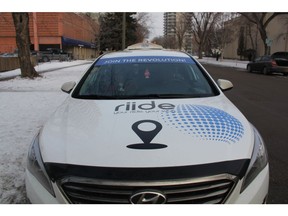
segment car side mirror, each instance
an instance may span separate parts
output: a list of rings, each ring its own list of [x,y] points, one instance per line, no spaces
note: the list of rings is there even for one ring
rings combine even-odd
[[[70,93],[76,84],[76,82],[72,81],[68,82],[67,82],[62,85],[61,90],[66,93]]]
[[[218,86],[220,87],[222,91],[226,91],[232,89],[233,87],[232,81],[231,83],[229,80],[219,79],[217,81]]]

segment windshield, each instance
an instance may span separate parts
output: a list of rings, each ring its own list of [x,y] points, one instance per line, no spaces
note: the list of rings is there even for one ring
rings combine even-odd
[[[216,90],[210,83],[196,64],[191,58],[176,58],[174,59],[170,57],[164,58],[157,58],[153,57],[154,61],[150,60],[146,55],[140,62],[138,57],[138,61],[132,58],[121,58],[101,59],[94,64],[89,70],[79,84],[73,96],[77,98],[104,99],[125,98],[161,98],[190,97],[205,97],[215,95]]]

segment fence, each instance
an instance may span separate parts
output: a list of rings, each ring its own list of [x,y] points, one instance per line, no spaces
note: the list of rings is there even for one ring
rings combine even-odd
[[[18,57],[0,57],[0,72],[3,72],[11,70],[18,69],[20,67],[19,62],[19,61]],[[37,64],[36,57],[31,57],[32,64],[35,66]]]

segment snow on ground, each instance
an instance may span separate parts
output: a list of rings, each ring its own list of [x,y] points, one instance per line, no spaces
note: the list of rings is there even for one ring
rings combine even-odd
[[[27,203],[28,201],[26,197],[24,180],[25,174],[26,161],[29,145],[41,126],[65,99],[68,95],[60,90],[61,85],[65,82],[70,81],[77,81],[88,67],[91,61],[74,61],[70,62],[58,62],[46,63],[36,66],[37,72],[53,71],[42,74],[43,78],[37,78],[33,80],[27,79],[23,79],[18,77],[5,81],[0,81],[0,203]],[[247,62],[227,61],[217,61],[211,58],[205,58],[198,61],[203,63],[218,64],[235,67],[246,68]],[[20,69],[0,74],[0,78],[6,78],[20,74]],[[64,68],[66,69],[57,70],[57,68]]]
[[[6,81],[0,81],[0,203],[27,203],[24,180],[27,154],[29,146],[33,137],[42,125],[54,111],[64,100],[68,95],[60,90],[62,83],[69,81],[77,81],[85,71],[89,65],[85,64],[60,70],[42,74],[43,78],[38,78],[33,80],[17,78]],[[54,68],[55,64],[51,63],[50,68]],[[46,68],[49,69],[49,64]],[[75,65],[76,60],[73,64]]]
[[[205,64],[205,63],[210,64],[219,65],[221,66],[232,67],[246,69],[248,61],[244,61],[229,59],[219,59],[219,61],[216,61],[216,58],[204,57],[202,58],[204,59],[197,59],[199,62]]]
[[[35,66],[35,70],[40,73],[48,71],[52,71],[61,68],[69,67],[81,64],[86,64],[90,62],[92,62],[88,60],[79,60],[75,61],[65,61],[61,62],[57,61],[53,61],[45,63],[39,63],[39,64]],[[0,73],[0,80],[3,79],[12,77],[21,75],[20,74],[20,69],[17,69],[7,72]]]

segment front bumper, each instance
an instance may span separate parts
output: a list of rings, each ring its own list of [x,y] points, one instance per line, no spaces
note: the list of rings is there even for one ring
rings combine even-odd
[[[267,165],[259,174],[249,186],[240,194],[242,182],[243,180],[239,181],[227,200],[226,199],[226,203],[233,204],[260,204],[265,203],[268,194],[269,182],[269,166]],[[26,171],[26,180],[25,178],[27,195],[31,203],[54,204],[68,203],[68,202],[63,195],[56,184],[52,183],[55,194],[56,197],[52,196],[38,181],[27,169]]]
[[[288,74],[288,67],[284,66],[280,67],[282,66],[275,66],[277,67],[273,67],[269,70],[272,72],[277,72],[285,74]]]

